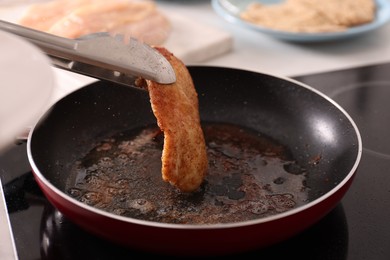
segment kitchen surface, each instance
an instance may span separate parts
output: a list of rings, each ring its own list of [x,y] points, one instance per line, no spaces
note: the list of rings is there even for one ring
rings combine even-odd
[[[363,144],[362,159],[351,187],[336,208],[319,222],[299,235],[268,248],[245,252],[235,256],[253,258],[282,258],[293,257],[303,259],[329,259],[358,260],[362,259],[385,260],[390,258],[390,228],[388,224],[390,217],[390,180],[388,172],[390,165],[390,111],[389,103],[390,91],[390,22],[370,32],[351,38],[321,42],[293,42],[281,40],[259,32],[230,23],[216,13],[210,1],[200,0],[179,1],[159,0],[157,4],[162,11],[173,14],[175,20],[181,23],[175,27],[189,37],[181,38],[183,46],[170,40],[169,45],[178,51],[187,65],[218,66],[235,68],[292,78],[302,82],[322,92],[340,104],[354,120],[361,133]],[[26,143],[14,145],[0,155],[0,177],[5,196],[5,202],[0,201],[0,211],[5,212],[3,205],[7,206],[11,234],[7,233],[8,219],[0,214],[1,235],[0,258],[28,260],[47,259],[125,259],[133,257],[156,256],[151,254],[132,250],[95,237],[76,226],[48,203],[35,182],[26,156]],[[91,78],[54,68],[56,83],[49,105],[71,92],[97,80]],[[12,21],[16,9],[10,1],[0,1],[0,18]]]
[[[363,65],[386,62],[390,60],[390,47],[388,43],[390,36],[390,25],[388,24],[375,31],[354,38],[327,42],[302,43],[282,41],[249,29],[232,24],[216,14],[209,1],[200,0],[189,0],[185,1],[175,0],[157,1],[162,10],[181,16],[185,24],[196,22],[199,26],[194,34],[190,33],[191,37],[197,38],[203,36],[202,30],[212,30],[211,34],[206,35],[211,38],[210,43],[202,45],[201,51],[207,53],[206,58],[199,63],[190,59],[185,64],[194,65],[224,66],[273,74],[283,76],[293,76],[347,68]],[[77,81],[73,82],[74,78],[65,77],[66,82],[64,87],[59,83],[58,97],[70,90],[68,81],[77,86],[86,82],[90,83],[90,79],[76,76]],[[213,52],[220,45],[224,47],[221,54],[214,56]],[[217,47],[212,44],[217,43]],[[54,94],[55,99],[58,94]]]

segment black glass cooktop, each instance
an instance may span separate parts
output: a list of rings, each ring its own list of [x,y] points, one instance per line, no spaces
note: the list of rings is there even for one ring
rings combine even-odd
[[[326,94],[340,104],[353,118],[361,132],[364,150],[361,163],[352,186],[338,206],[319,222],[299,235],[281,243],[265,249],[243,253],[240,257],[263,259],[351,259],[390,260],[390,172],[390,63],[386,63],[343,70],[294,77]],[[0,155],[0,173],[19,259],[24,260],[53,259],[128,259],[136,257],[151,256],[144,252],[138,252],[109,242],[93,236],[74,225],[49,204],[34,181],[26,155],[26,144],[12,146],[9,151]]]

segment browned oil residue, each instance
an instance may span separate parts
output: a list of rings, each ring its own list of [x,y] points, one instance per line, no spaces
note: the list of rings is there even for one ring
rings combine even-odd
[[[306,176],[305,171],[290,158],[286,148],[260,133],[234,125],[218,123],[203,124],[209,162],[209,169],[207,177],[199,190],[189,194],[182,193],[169,184],[163,181],[161,175],[161,155],[163,143],[163,135],[156,126],[125,132],[101,142],[83,158],[76,162],[66,189],[67,193],[81,202],[112,213],[128,217],[156,222],[190,224],[209,224],[239,222],[261,218],[289,210],[307,202],[307,189],[304,184]]]

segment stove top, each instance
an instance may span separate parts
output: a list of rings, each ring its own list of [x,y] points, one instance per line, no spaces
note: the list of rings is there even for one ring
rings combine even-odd
[[[390,63],[380,64],[315,74],[294,77],[326,94],[340,104],[352,117],[360,130],[364,146],[362,159],[352,186],[337,207],[319,222],[302,233],[286,241],[262,250],[248,252],[238,255],[245,257],[268,258],[333,259],[390,259],[390,224],[390,175],[387,171],[390,167],[390,137],[387,136],[390,131]],[[139,252],[117,245],[96,237],[78,228],[48,203],[35,182],[27,158],[25,143],[11,147],[6,153],[0,154],[0,173],[17,253],[20,260],[55,259],[118,259],[149,255],[144,252]]]

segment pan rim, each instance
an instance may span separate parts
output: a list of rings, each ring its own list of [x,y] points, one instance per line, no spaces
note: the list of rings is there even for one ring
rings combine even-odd
[[[47,187],[54,192],[64,200],[85,210],[104,217],[114,220],[131,224],[153,227],[172,229],[201,230],[226,229],[263,224],[283,219],[307,210],[323,202],[343,188],[351,179],[355,174],[360,163],[363,151],[361,134],[356,124],[350,115],[335,101],[320,91],[308,85],[288,77],[248,70],[239,69],[230,67],[206,66],[195,65],[188,68],[214,69],[219,69],[237,71],[249,72],[266,75],[288,81],[307,89],[329,102],[343,114],[353,127],[357,140],[357,154],[353,165],[347,174],[340,183],[324,194],[312,201],[296,208],[280,213],[265,217],[261,217],[257,219],[227,223],[205,224],[179,224],[155,222],[126,217],[111,213],[80,202],[66,194],[46,179],[37,166],[34,161],[31,148],[31,144],[34,132],[40,120],[32,127],[29,133],[27,141],[27,155],[34,175]]]

